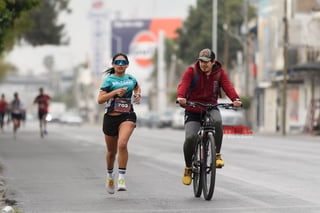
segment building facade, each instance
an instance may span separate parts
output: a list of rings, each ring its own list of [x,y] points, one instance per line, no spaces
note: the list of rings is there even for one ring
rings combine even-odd
[[[285,6],[284,1],[268,0],[260,0],[258,4],[258,50],[256,59],[257,63],[257,70],[255,96],[256,104],[256,120],[257,126],[260,131],[271,132],[281,131],[282,127],[288,132],[302,132],[313,133],[319,124],[319,119],[320,85],[317,83],[320,79],[320,42],[317,38],[320,32],[320,6],[319,1],[313,0],[300,1],[298,0],[285,0],[287,1],[288,41],[284,41],[284,32],[285,26],[283,21],[285,16],[284,11]],[[283,112],[283,97],[282,97],[284,85],[283,77],[284,69],[284,45],[287,44],[287,61],[288,63],[287,70],[286,108]],[[282,119],[284,115],[284,111],[286,113],[285,126],[283,127]]]

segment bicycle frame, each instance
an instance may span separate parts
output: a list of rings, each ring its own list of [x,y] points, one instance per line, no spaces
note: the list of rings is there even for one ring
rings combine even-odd
[[[214,192],[215,181],[216,171],[216,146],[214,137],[215,133],[214,121],[211,116],[210,113],[211,110],[221,106],[225,108],[232,108],[234,104],[214,104],[216,105],[209,104],[205,104],[198,102],[187,102],[187,105],[193,107],[200,106],[205,108],[205,111],[200,123],[201,124],[200,128],[198,132],[198,139],[196,144],[194,153],[192,161],[193,182],[193,186],[194,192],[195,197],[200,197],[202,192],[206,200],[211,200]]]
[[[207,200],[211,200],[213,194],[215,182],[216,168],[215,161],[216,151],[216,147],[214,138],[215,132],[214,122],[210,115],[211,107],[207,108],[201,120],[201,125],[198,134],[199,139],[198,142],[200,144],[195,146],[200,149],[200,163],[201,171],[200,180],[204,198]]]
[[[208,172],[206,171],[212,172],[211,168],[208,169],[205,162],[207,158],[207,153],[206,155],[208,148],[207,137],[208,139],[210,133],[212,139],[213,137],[215,132],[215,128],[214,128],[212,119],[211,119],[209,111],[206,111],[201,121],[201,125],[199,130],[197,134],[198,134],[198,137],[194,152],[192,161],[193,183],[194,193],[195,197],[200,197],[203,190],[205,198],[207,199],[208,192],[205,180],[207,180],[207,178],[203,174]]]

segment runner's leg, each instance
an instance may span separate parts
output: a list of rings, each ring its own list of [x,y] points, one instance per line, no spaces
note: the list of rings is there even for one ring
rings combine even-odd
[[[43,129],[45,134],[49,133],[47,131],[47,113],[43,113],[42,119],[43,125]]]
[[[0,113],[0,127],[3,131],[4,117],[4,113]]]
[[[117,144],[118,136],[111,136],[105,135],[106,147],[107,147],[106,160],[107,169],[113,169],[114,165],[114,163],[117,151]]]
[[[127,145],[130,137],[135,127],[136,126],[134,122],[130,121],[125,121],[120,124],[119,129],[118,148],[118,153],[119,151],[118,158],[118,164],[119,168],[126,168],[127,163],[128,159],[128,154]]]
[[[106,181],[106,189],[108,193],[112,194],[115,192],[114,177],[114,169],[113,171],[115,159],[117,151],[117,142],[118,136],[111,136],[105,135],[106,147],[107,147],[106,160],[106,164],[107,168],[106,173],[107,176]]]
[[[38,113],[38,117],[39,121],[40,133],[42,137],[43,135],[42,121],[42,114],[39,110]]]
[[[128,152],[127,145],[130,137],[135,127],[136,126],[134,122],[130,121],[125,121],[120,124],[119,129],[118,149],[119,154],[118,157],[118,169],[119,173],[118,180],[118,191],[125,191],[127,190],[125,182],[126,168],[128,160]]]
[[[46,119],[46,115],[48,114],[44,113],[43,113],[41,121],[42,123],[43,129],[45,134],[47,134],[47,130],[46,126],[47,124]]]

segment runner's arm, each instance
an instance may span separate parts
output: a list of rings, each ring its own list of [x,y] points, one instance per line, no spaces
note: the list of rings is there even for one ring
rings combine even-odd
[[[109,100],[111,98],[117,95],[120,96],[124,95],[126,93],[127,89],[126,87],[124,88],[120,88],[109,92],[103,91],[105,90],[100,90],[100,91],[98,95],[97,102],[100,104],[102,104]]]
[[[135,101],[134,99],[135,103],[139,104],[141,100],[141,89],[138,83],[137,84],[133,91],[135,93],[133,95],[135,99]]]

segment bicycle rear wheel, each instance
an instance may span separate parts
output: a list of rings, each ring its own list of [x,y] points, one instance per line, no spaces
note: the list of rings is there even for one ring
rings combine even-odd
[[[195,150],[193,157],[192,168],[192,172],[193,178],[192,176],[193,182],[194,197],[200,197],[202,192],[201,170],[202,171],[200,159],[201,160],[200,156],[201,154],[201,143],[199,142],[197,142]]]
[[[215,141],[213,136],[211,132],[209,132],[206,138],[204,150],[204,160],[202,172],[201,174],[202,178],[203,195],[206,200],[211,200],[211,199],[213,195],[215,185],[216,169],[216,152]]]

